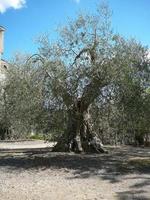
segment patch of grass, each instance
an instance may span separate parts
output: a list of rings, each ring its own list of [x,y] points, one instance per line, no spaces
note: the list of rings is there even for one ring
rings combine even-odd
[[[150,158],[146,157],[147,158],[142,158],[138,157],[140,158],[133,158],[129,159],[128,163],[131,164],[135,166],[146,167],[150,167]]]
[[[132,168],[133,170],[137,170],[141,172],[146,172],[144,171],[150,172],[150,158],[148,157],[143,158],[137,157],[135,158],[131,158],[127,161],[126,166],[127,164],[128,168]]]
[[[30,139],[39,140],[44,140],[44,136],[40,134],[36,134],[31,136],[30,135]]]

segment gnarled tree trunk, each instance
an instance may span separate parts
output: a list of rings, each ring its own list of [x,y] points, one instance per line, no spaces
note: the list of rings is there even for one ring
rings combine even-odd
[[[58,141],[56,145],[54,146],[53,151],[62,152],[67,152],[72,151],[78,153],[82,152],[93,153],[102,153],[106,152],[102,147],[101,143],[100,141],[92,131],[92,125],[89,112],[89,108],[85,109],[85,108],[80,100],[79,100],[74,104],[73,108],[68,111],[68,124],[67,129],[66,131]]]

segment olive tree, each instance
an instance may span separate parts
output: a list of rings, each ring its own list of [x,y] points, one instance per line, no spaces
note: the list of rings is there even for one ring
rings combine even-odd
[[[43,79],[40,75],[39,69],[37,69],[35,65],[31,65],[26,62],[27,56],[19,54],[11,61],[7,70],[6,78],[5,83],[2,87],[1,97],[0,102],[0,120],[2,117],[1,123],[6,126],[7,124],[8,129],[11,130],[9,137],[13,137],[17,138],[22,137],[26,137],[28,133],[31,133],[31,130],[39,127],[43,120],[44,115],[44,111],[42,103],[43,98],[42,97],[42,85]],[[38,119],[40,115],[40,120]]]
[[[126,74],[127,74],[133,78],[141,76],[147,61],[146,59],[147,49],[140,44],[133,40],[127,40],[120,36],[113,33],[110,20],[111,14],[108,8],[108,6],[103,4],[97,9],[97,13],[94,15],[88,15],[80,14],[76,20],[70,20],[67,25],[60,29],[60,36],[56,42],[51,44],[48,37],[43,37],[39,40],[41,45],[39,49],[40,54],[44,60],[43,64],[43,68],[45,71],[47,81],[45,81],[45,90],[49,92],[53,97],[53,100],[61,102],[64,106],[67,114],[67,128],[58,140],[56,145],[53,149],[53,151],[70,151],[70,150],[78,152],[84,151],[85,152],[105,152],[101,146],[96,133],[94,133],[93,125],[90,113],[91,113],[92,105],[98,98],[106,94],[107,90],[111,90],[111,96],[120,86],[116,84],[116,80],[123,80]]]

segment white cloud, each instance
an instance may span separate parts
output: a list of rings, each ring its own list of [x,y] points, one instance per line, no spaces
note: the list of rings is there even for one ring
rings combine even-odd
[[[19,9],[23,7],[25,5],[26,1],[27,0],[0,0],[0,13],[4,13],[7,9],[11,8],[15,9]]]
[[[77,3],[80,3],[80,0],[73,0]]]

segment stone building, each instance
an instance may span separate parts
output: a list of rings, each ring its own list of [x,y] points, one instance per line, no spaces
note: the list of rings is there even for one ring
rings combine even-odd
[[[3,81],[6,77],[6,71],[7,69],[9,64],[3,59],[2,60],[2,56],[4,51],[4,35],[5,31],[4,27],[0,26],[0,81]]]

